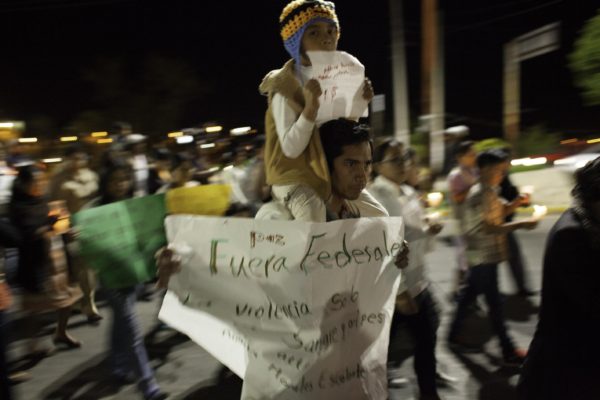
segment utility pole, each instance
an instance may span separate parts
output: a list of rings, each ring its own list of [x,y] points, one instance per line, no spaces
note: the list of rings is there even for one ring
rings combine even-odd
[[[440,33],[437,0],[422,0],[422,64],[421,111],[422,117],[426,120],[430,138],[430,166],[433,172],[438,172],[442,170],[444,159],[444,113],[443,68],[441,63],[443,56]]]
[[[390,0],[390,14],[392,67],[393,89],[394,131],[394,138],[408,146],[410,145],[410,125],[409,108],[406,65],[403,15],[402,4],[403,0]]]

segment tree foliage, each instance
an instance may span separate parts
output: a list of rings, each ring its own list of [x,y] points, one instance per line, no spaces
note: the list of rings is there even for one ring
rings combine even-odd
[[[574,48],[569,58],[571,70],[574,76],[575,83],[582,91],[583,98],[588,105],[600,105],[600,8],[598,14],[586,22],[581,32],[574,45]]]

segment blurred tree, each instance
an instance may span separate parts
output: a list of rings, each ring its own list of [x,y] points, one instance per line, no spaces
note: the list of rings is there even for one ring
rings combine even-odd
[[[534,125],[524,130],[519,137],[515,154],[518,157],[525,157],[533,155],[540,155],[554,152],[559,147],[562,137],[560,133],[549,132],[545,126],[541,125]]]
[[[524,130],[520,135],[513,153],[514,157],[525,157],[533,155],[540,155],[554,152],[557,148],[561,139],[561,135],[557,133],[551,133],[542,125],[534,125]],[[498,138],[489,138],[475,143],[475,150],[478,152],[496,148],[497,149],[509,148],[510,144],[505,140]]]
[[[600,105],[600,8],[597,15],[587,21],[575,43],[574,48],[569,57],[571,71],[572,71],[576,85],[582,90],[582,94],[584,99],[588,105]]]
[[[84,78],[93,86],[93,96],[99,110],[94,110],[96,120],[101,119],[106,122],[120,120],[130,122],[135,132],[153,135],[165,134],[170,131],[181,128],[186,114],[190,106],[207,93],[207,85],[201,83],[192,67],[183,61],[156,55],[151,55],[141,60],[135,59],[129,62],[121,58],[99,60],[96,64],[84,72]],[[86,121],[85,115],[79,117]]]

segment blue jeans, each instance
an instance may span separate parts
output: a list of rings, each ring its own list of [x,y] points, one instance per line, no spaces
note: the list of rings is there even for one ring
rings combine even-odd
[[[128,375],[129,371],[133,371],[139,380],[138,386],[146,398],[159,391],[159,389],[149,362],[140,325],[135,312],[136,292],[135,286],[123,289],[108,289],[108,300],[113,312],[113,323],[111,333],[111,343],[110,354],[113,367],[113,375],[123,377]]]
[[[6,321],[5,320],[6,316],[4,311],[0,310],[0,399],[4,399],[8,400],[12,399],[11,394],[7,361],[6,357],[7,343],[7,333],[8,333]]]
[[[504,318],[501,298],[498,285],[498,264],[481,264],[470,268],[466,286],[462,288],[460,293],[456,312],[450,328],[449,337],[450,340],[456,340],[457,335],[468,312],[468,306],[474,302],[479,294],[484,294],[489,310],[489,314],[495,334],[499,337],[501,347],[504,355],[507,356],[513,354],[515,349],[514,345],[508,334]]]

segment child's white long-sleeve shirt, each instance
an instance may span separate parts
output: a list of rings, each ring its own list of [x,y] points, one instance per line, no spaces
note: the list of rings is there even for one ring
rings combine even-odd
[[[272,112],[281,148],[286,157],[293,158],[300,156],[307,146],[309,142],[316,123],[309,120],[302,114],[299,115],[288,103],[287,99],[279,93],[274,93],[271,103]],[[308,66],[300,66],[300,83],[302,87],[310,78],[312,71],[312,67]]]

